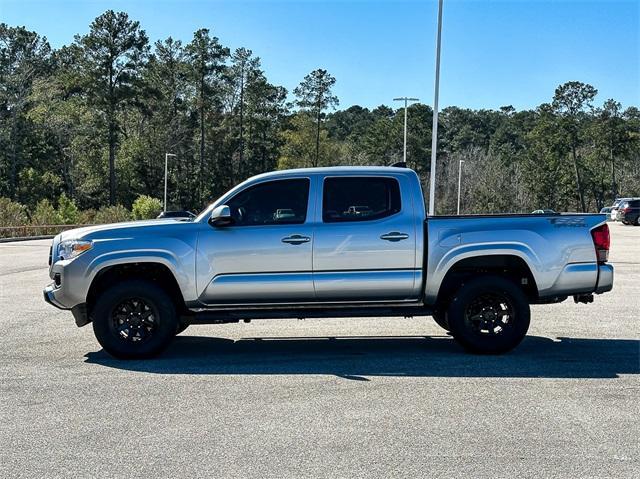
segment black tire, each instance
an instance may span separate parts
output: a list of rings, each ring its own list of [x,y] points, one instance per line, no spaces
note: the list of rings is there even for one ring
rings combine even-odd
[[[447,316],[446,311],[436,310],[432,313],[432,317],[436,323],[437,324],[443,329],[448,332],[450,332],[450,328]]]
[[[483,276],[471,280],[461,286],[452,300],[447,311],[448,322],[453,336],[464,348],[473,353],[488,354],[497,354],[504,353],[513,349],[525,338],[530,322],[530,311],[528,298],[520,287],[508,279],[498,276]]]
[[[175,336],[178,325],[176,307],[170,296],[161,288],[152,282],[141,280],[128,280],[116,284],[102,293],[97,299],[92,311],[94,333],[101,346],[112,356],[123,359],[136,359],[153,357],[165,349]]]
[[[636,217],[634,224],[633,222],[634,226],[640,226],[640,216]]]

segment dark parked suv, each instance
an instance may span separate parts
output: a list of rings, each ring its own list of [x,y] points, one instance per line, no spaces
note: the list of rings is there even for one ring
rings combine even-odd
[[[624,224],[632,224],[640,227],[640,199],[631,199],[621,204],[618,211],[617,215],[619,220]]]

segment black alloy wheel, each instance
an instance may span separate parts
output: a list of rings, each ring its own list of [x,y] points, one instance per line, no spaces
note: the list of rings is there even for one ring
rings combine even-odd
[[[450,302],[447,312],[448,324],[455,339],[466,349],[474,353],[497,354],[506,352],[516,347],[525,338],[530,322],[530,314],[529,299],[521,287],[507,277],[487,275],[478,277],[462,284]]]
[[[507,329],[513,327],[515,318],[513,305],[507,295],[495,292],[481,295],[471,302],[465,310],[465,321],[470,329],[477,334],[496,335],[504,334]]]
[[[111,315],[111,325],[118,336],[122,341],[135,343],[150,340],[154,333],[156,328],[156,319],[159,315],[154,307],[141,298],[132,298],[124,300],[113,309]]]
[[[154,282],[140,279],[132,279],[116,283],[101,294],[92,306],[90,315],[92,319],[95,336],[105,351],[117,358],[130,359],[148,358],[157,355],[168,346],[175,336],[179,324],[176,305],[169,294]]]

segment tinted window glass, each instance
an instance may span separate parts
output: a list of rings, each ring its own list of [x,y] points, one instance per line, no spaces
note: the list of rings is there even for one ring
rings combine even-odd
[[[629,206],[635,208],[640,207],[640,200],[634,200],[630,202],[629,201]]]
[[[323,222],[364,221],[378,219],[397,213],[401,210],[400,190],[397,180],[392,178],[372,177],[346,177],[342,178],[326,178],[323,187]]]
[[[305,223],[309,189],[309,179],[292,179],[290,180],[281,180],[258,184],[243,191],[227,202],[236,226],[287,224],[298,224]]]

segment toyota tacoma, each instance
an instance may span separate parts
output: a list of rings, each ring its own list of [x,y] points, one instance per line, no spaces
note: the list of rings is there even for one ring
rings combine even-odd
[[[528,214],[444,216],[427,216],[419,177],[412,169],[397,167],[331,167],[270,172],[250,178],[219,198],[192,221],[161,219],[87,227],[63,232],[54,238],[49,257],[51,284],[43,290],[46,302],[72,312],[78,327],[92,323],[96,338],[107,352],[119,358],[142,358],[159,354],[180,331],[193,324],[222,323],[277,318],[430,316],[471,353],[504,353],[518,345],[529,330],[531,304],[554,303],[573,297],[576,302],[590,303],[595,295],[612,290],[614,268],[607,263],[610,240],[605,214]]]

